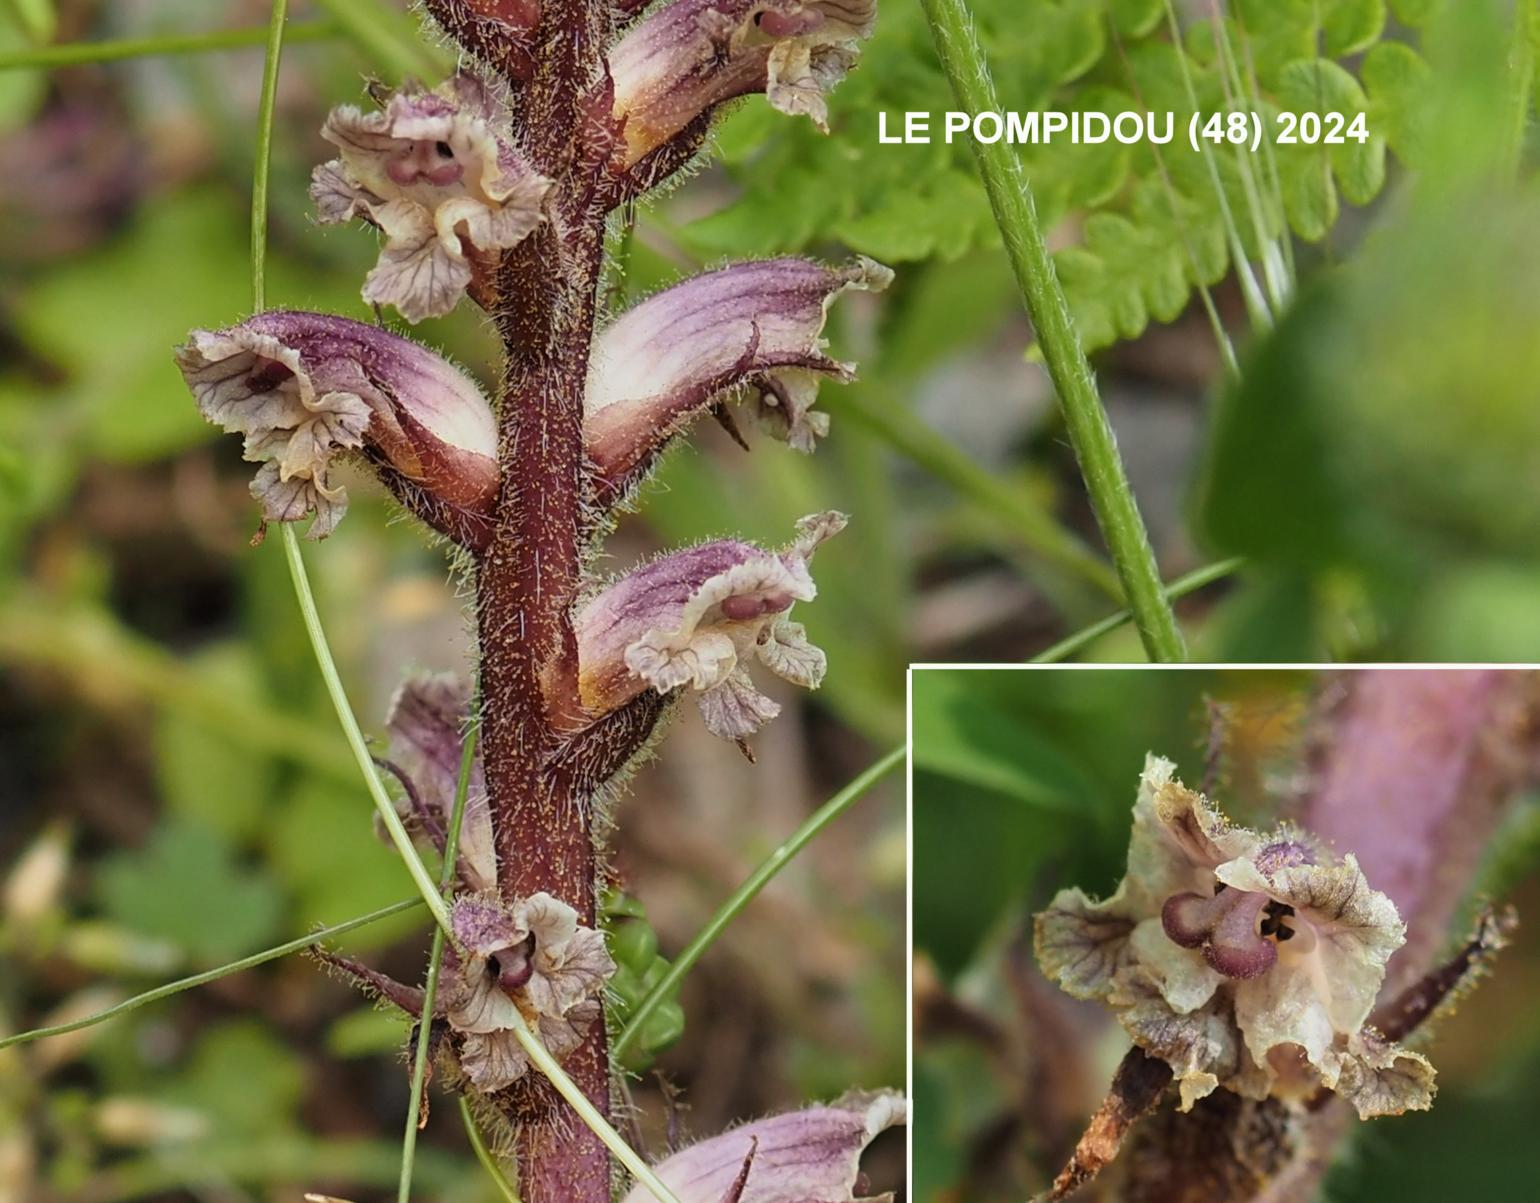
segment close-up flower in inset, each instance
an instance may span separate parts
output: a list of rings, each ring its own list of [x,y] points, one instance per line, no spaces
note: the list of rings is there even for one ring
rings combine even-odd
[[[519,1014],[553,1055],[559,1058],[575,1048],[601,1012],[599,995],[615,968],[601,932],[580,925],[574,908],[548,894],[539,893],[506,905],[488,898],[462,898],[453,905],[452,923],[459,951],[447,953],[439,1007],[453,1033],[460,1034],[459,1064],[472,1084],[483,1093],[503,1089],[528,1070],[528,1059],[511,1031]]]
[[[800,520],[796,540],[784,551],[772,552],[742,541],[720,540],[664,555],[624,576],[589,602],[576,619],[582,703],[596,715],[610,712],[649,688],[664,695],[685,686],[695,691],[708,729],[725,738],[742,741],[779,713],[779,705],[756,690],[745,667],[754,658],[782,678],[812,690],[822,682],[826,663],[824,653],[808,641],[803,626],[788,619],[795,602],[812,600],[817,591],[807,566],[817,546],[844,528],[845,516],[829,511]]]
[[[332,531],[347,509],[346,489],[329,478],[331,463],[346,451],[365,449],[399,478],[445,504],[476,510],[488,504],[498,486],[495,419],[477,384],[448,361],[415,343],[374,326],[329,315],[291,311],[270,311],[223,330],[195,330],[177,353],[178,364],[206,419],[245,438],[245,459],[262,464],[251,486],[266,521],[293,522],[315,513],[308,537],[319,540]]]
[[[827,131],[827,95],[857,61],[859,43],[870,35],[876,16],[877,0],[676,0],[659,6],[632,28],[608,55],[615,88],[614,116],[623,121],[628,163],[634,163],[724,101],[762,91],[774,107],[787,114],[807,116]]]
[[[366,279],[362,295],[369,303],[394,305],[410,322],[451,311],[477,273],[477,257],[518,245],[543,219],[541,204],[550,185],[497,131],[499,104],[482,81],[463,72],[431,92],[411,85],[392,95],[382,111],[366,113],[353,106],[340,106],[329,115],[321,135],[339,149],[340,157],[314,169],[311,190],[320,222],[339,223],[360,215],[385,236],[379,260]]]
[[[907,1104],[896,1092],[853,1093],[832,1103],[756,1120],[683,1149],[655,1166],[658,1177],[683,1203],[891,1203],[892,1193],[877,1197],[855,1196],[860,1180],[860,1155],[867,1145],[884,1130],[906,1122]],[[636,1186],[624,1198],[623,1203],[658,1203],[654,1195],[643,1186]]]
[[[1137,799],[1126,874],[1113,896],[1095,903],[1077,888],[1062,890],[1036,921],[1036,953],[1045,972],[1075,997],[1100,1000],[1113,1008],[1137,1046],[1170,1064],[1181,1088],[1183,1110],[1220,1086],[1250,1098],[1306,1099],[1323,1087],[1347,1098],[1362,1118],[1430,1107],[1435,1073],[1427,1059],[1385,1040],[1367,1024],[1391,954],[1404,943],[1405,928],[1391,899],[1370,887],[1351,852],[1338,855],[1302,832],[1285,828],[1267,837],[1232,825],[1203,797],[1176,781],[1172,763],[1152,756],[1147,761]]]
[[[739,392],[755,396],[755,414],[766,429],[798,450],[810,452],[828,427],[827,415],[811,411],[821,376],[845,382],[854,378],[854,367],[827,357],[822,335],[832,301],[848,290],[881,291],[893,278],[890,270],[864,257],[838,270],[794,257],[735,265],[693,277],[633,307],[601,333],[595,344],[585,400],[585,446],[604,481],[621,493],[637,480],[667,443],[701,415]]]

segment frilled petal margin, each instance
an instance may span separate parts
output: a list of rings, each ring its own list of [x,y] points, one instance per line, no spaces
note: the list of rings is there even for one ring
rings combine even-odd
[[[758,1120],[686,1148],[654,1167],[659,1178],[684,1203],[856,1203],[860,1156],[868,1144],[880,1133],[907,1120],[907,1103],[894,1092],[849,1095],[835,1103]],[[624,1198],[623,1203],[658,1203],[653,1193],[637,1185]],[[889,1194],[865,1203],[891,1201]]]
[[[441,1006],[451,1030],[459,1036],[459,1065],[475,1088],[487,1092],[505,1088],[527,1071],[528,1060],[512,1031],[515,1014],[521,1014],[552,1053],[559,1058],[576,1047],[601,1013],[600,994],[615,968],[601,932],[580,925],[574,908],[548,894],[540,893],[506,904],[492,897],[461,897],[452,909],[452,925],[460,951],[451,949],[446,960]]]
[[[1267,838],[1230,824],[1208,801],[1174,780],[1171,763],[1151,757],[1146,765],[1135,810],[1126,875],[1111,898],[1094,903],[1077,889],[1063,890],[1036,920],[1036,951],[1042,968],[1070,994],[1108,1003],[1141,1049],[1168,1062],[1180,1083],[1184,1108],[1220,1084],[1247,1097],[1309,1098],[1321,1086],[1341,1093],[1366,1117],[1429,1105],[1434,1071],[1424,1058],[1399,1048],[1366,1025],[1391,955],[1404,941],[1404,928],[1389,897],[1371,888],[1351,853],[1338,859],[1302,832],[1284,829]]]
[[[543,220],[542,203],[551,183],[495,132],[503,111],[483,82],[463,72],[432,92],[411,85],[390,97],[383,111],[366,113],[353,106],[340,106],[327,117],[321,135],[340,150],[340,157],[314,169],[311,190],[320,222],[336,224],[361,215],[385,235],[379,261],[366,279],[362,298],[372,303],[393,305],[411,322],[451,311],[476,273],[472,253],[498,251],[518,244]]]
[[[657,6],[628,32],[609,54],[609,65],[615,88],[614,116],[623,121],[629,164],[635,162],[726,100],[761,91],[775,108],[792,115],[805,115],[827,131],[826,94],[846,75],[857,59],[859,42],[870,35],[876,16],[877,0],[676,0]]]
[[[471,689],[467,682],[453,674],[418,674],[404,682],[393,699],[387,721],[392,759],[415,785],[415,797],[405,800],[402,817],[411,829],[427,835],[442,853],[457,791],[466,729],[471,717]],[[476,754],[471,767],[458,846],[458,875],[463,888],[474,893],[497,890],[497,863],[489,805],[481,757]]]
[[[584,706],[595,716],[612,711],[650,687],[664,694],[685,686],[697,691],[708,728],[724,738],[742,740],[779,712],[779,706],[756,691],[743,668],[754,657],[786,679],[811,690],[821,683],[825,662],[823,653],[808,642],[802,627],[786,618],[796,601],[810,601],[817,593],[807,565],[817,546],[845,527],[845,516],[831,512],[807,517],[798,524],[798,538],[783,552],[771,552],[741,541],[715,541],[666,555],[630,573],[591,600],[578,615],[579,687]]]
[[[477,385],[449,362],[420,345],[374,326],[325,314],[270,310],[222,331],[195,330],[176,353],[177,362],[206,419],[245,438],[245,459],[264,464],[251,486],[267,521],[297,521],[314,512],[309,538],[325,537],[347,509],[346,490],[329,479],[330,462],[343,452],[368,446],[415,486],[452,505],[478,510],[495,495],[498,483],[495,419]]]
[[[827,416],[811,412],[820,375],[843,381],[853,378],[855,368],[825,356],[822,334],[831,302],[848,290],[882,290],[893,278],[889,269],[864,258],[838,270],[794,257],[741,264],[696,276],[635,306],[608,327],[596,340],[585,399],[585,444],[588,455],[613,491],[623,494],[671,438],[732,393],[748,389],[756,395],[756,412],[766,429],[799,450],[810,451],[827,428]]]

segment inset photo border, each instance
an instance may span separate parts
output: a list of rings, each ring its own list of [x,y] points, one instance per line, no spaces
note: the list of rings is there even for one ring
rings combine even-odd
[[[1540,911],[1540,673],[1520,668],[1118,667],[1048,668],[917,666],[910,672],[913,1196],[917,1203],[1004,1203],[1028,1198],[1183,1203],[1515,1199],[1540,1175],[1540,1155],[1525,1120],[1540,1102],[1540,1030],[1531,1001],[1540,972],[1540,937],[1518,921]]]

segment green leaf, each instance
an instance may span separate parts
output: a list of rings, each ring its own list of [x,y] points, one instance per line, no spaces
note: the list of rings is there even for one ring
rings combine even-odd
[[[209,826],[234,845],[254,834],[265,815],[276,809],[274,763],[250,751],[248,747],[201,721],[194,711],[167,707],[158,711],[154,727],[155,759],[159,789],[168,809]],[[229,644],[205,650],[189,667],[203,685],[249,699],[253,705],[261,705],[258,670],[248,648],[241,644]]]
[[[263,876],[239,865],[230,846],[212,829],[188,819],[169,817],[156,826],[144,847],[107,856],[98,875],[97,888],[105,911],[116,921],[144,935],[164,938],[182,947],[195,964],[210,965],[229,960],[273,941],[284,911],[279,891]]]
[[[981,675],[961,670],[917,675],[912,691],[913,766],[998,793],[1036,808],[1072,811],[1085,785],[1075,768],[1051,747],[1015,725],[977,691],[984,681]]]
[[[1445,5],[1445,0],[1390,0],[1390,7],[1400,22],[1417,29],[1427,25],[1438,15]]]
[[[333,1022],[326,1031],[325,1042],[327,1050],[339,1058],[352,1059],[379,1055],[398,1054],[406,1045],[412,1022],[402,1012],[381,1007],[363,1007],[347,1013]]]
[[[253,1019],[224,1023],[200,1036],[186,1065],[156,1093],[162,1100],[195,1108],[209,1117],[209,1128],[223,1146],[237,1141],[292,1134],[296,1127],[294,1116],[304,1091],[305,1071],[302,1061],[260,1021]]]
[[[388,904],[411,886],[407,871],[392,848],[374,834],[373,811],[361,782],[356,792],[317,778],[306,778],[296,786],[285,804],[274,809],[266,828],[271,861],[295,893],[295,922],[301,926],[337,921],[339,917],[368,911]],[[371,926],[353,936],[354,947],[378,947],[419,925],[421,918],[408,913]]]
[[[1385,0],[1336,0],[1323,6],[1322,30],[1327,54],[1333,57],[1344,57],[1364,50],[1375,43],[1383,32],[1387,16]]]

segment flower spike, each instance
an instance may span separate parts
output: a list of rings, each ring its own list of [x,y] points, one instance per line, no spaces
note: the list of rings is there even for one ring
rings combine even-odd
[[[854,378],[854,367],[828,358],[822,334],[831,303],[848,290],[881,291],[892,279],[890,270],[864,257],[838,270],[793,257],[735,265],[693,277],[631,308],[596,339],[585,402],[585,447],[610,493],[624,497],[674,436],[736,392],[751,392],[760,424],[795,448],[809,453],[827,429],[827,415],[811,411],[821,375],[845,382]]]
[[[382,112],[366,113],[353,106],[341,106],[328,116],[321,135],[340,149],[340,157],[314,169],[311,191],[321,223],[340,223],[359,215],[380,229],[385,239],[378,262],[367,278],[361,296],[370,303],[393,305],[411,322],[448,313],[471,284],[485,275],[480,260],[519,243],[543,220],[542,203],[551,182],[536,172],[498,132],[502,109],[482,81],[462,72],[432,92],[411,85],[391,96]]]
[[[803,627],[787,618],[796,601],[810,601],[817,593],[807,566],[816,547],[845,527],[845,516],[832,512],[804,518],[798,525],[798,539],[779,554],[740,541],[716,541],[666,555],[630,573],[589,602],[577,618],[580,693],[585,706],[595,715],[611,712],[651,687],[662,695],[686,686],[695,691],[708,729],[724,738],[741,741],[778,714],[779,706],[754,688],[744,666],[753,657],[784,679],[813,690],[822,682],[825,654],[808,642]]]
[[[655,8],[632,28],[610,52],[609,64],[616,88],[614,115],[625,122],[626,166],[632,165],[725,101],[762,91],[775,108],[792,115],[806,115],[827,132],[826,94],[846,75],[858,57],[857,45],[871,34],[876,15],[876,0],[675,0]]]
[[[489,506],[499,486],[495,421],[490,407],[475,383],[444,359],[416,343],[368,324],[323,314],[271,310],[221,331],[194,330],[176,360],[206,419],[245,438],[245,459],[263,464],[251,486],[266,521],[295,521],[316,514],[307,536],[318,540],[332,531],[347,509],[346,490],[329,479],[332,460],[346,452],[363,448],[435,501],[473,511]]]

